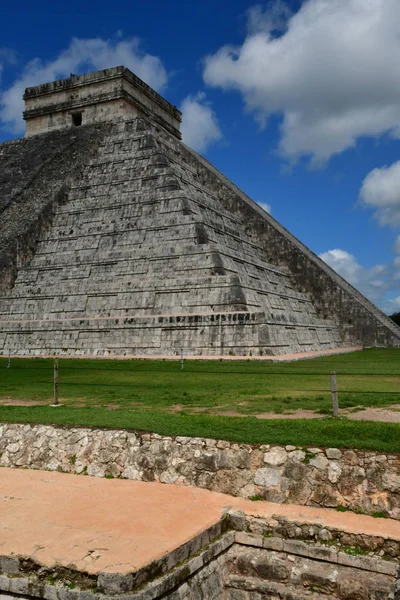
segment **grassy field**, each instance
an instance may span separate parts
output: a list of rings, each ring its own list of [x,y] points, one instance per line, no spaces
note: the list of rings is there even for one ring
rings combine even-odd
[[[249,443],[258,443],[293,444],[300,447],[310,447],[314,446],[352,448],[400,453],[400,425],[391,423],[363,422],[329,418],[318,420],[260,420],[253,417],[242,418],[217,416],[177,414],[124,409],[112,411],[102,408],[76,408],[65,406],[54,408],[47,406],[24,407],[2,406],[0,410],[0,422],[23,423],[38,423],[131,429],[156,432],[165,435],[174,435],[202,437]]]
[[[51,422],[133,428],[185,435],[205,435],[241,441],[272,441],[283,443],[337,445],[400,451],[400,425],[379,423],[355,423],[344,420],[292,421],[261,421],[253,416],[271,412],[284,414],[301,409],[312,410],[328,416],[331,410],[330,387],[330,371],[337,372],[340,408],[356,410],[360,407],[379,407],[400,403],[400,350],[371,349],[355,353],[282,364],[255,362],[186,361],[182,371],[179,361],[132,361],[60,359],[59,376],[60,401],[64,406],[55,410],[48,407],[0,406],[0,421]],[[7,368],[7,358],[0,360],[0,402],[51,402],[53,390],[53,365],[50,359],[11,359],[11,368]]]
[[[179,361],[132,361],[59,359],[59,393],[63,403],[69,406],[135,408],[175,412],[217,414],[222,413],[252,415],[268,412],[282,413],[299,409],[307,409],[329,414],[331,410],[330,373],[333,369],[337,374],[340,403],[341,408],[384,406],[400,402],[400,350],[371,349],[366,351],[283,364],[256,362],[185,361],[183,371]],[[53,362],[48,359],[12,359],[10,368],[6,368],[8,359],[2,358],[0,362],[0,398],[4,398],[50,402],[53,394]]]

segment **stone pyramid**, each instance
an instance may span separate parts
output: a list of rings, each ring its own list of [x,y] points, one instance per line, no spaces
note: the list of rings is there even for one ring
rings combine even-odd
[[[78,355],[168,356],[177,354],[211,356],[266,356],[353,346],[400,346],[400,329],[202,157],[182,143],[179,132],[180,112],[124,67],[118,67],[27,89],[25,94],[27,137],[0,144],[0,350],[3,354],[36,355],[58,354]]]

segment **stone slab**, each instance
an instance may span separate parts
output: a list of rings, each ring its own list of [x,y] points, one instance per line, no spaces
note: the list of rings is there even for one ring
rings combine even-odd
[[[132,573],[162,558],[217,524],[229,508],[238,509],[249,515],[271,518],[283,517],[296,523],[313,523],[351,533],[366,535],[400,541],[400,522],[389,519],[380,519],[349,513],[339,513],[333,510],[250,501],[196,488],[171,485],[89,477],[58,473],[2,468],[0,472],[0,500],[1,506],[0,535],[0,553],[4,556],[16,556],[28,558],[47,567],[62,566],[94,575],[101,573]]]
[[[44,566],[52,567],[56,565],[72,568],[92,574],[105,573],[128,573],[135,572],[154,561],[164,557],[217,523],[230,504],[230,497],[197,489],[151,483],[104,479],[27,470],[18,470],[2,468],[0,472],[0,500],[1,504],[0,535],[0,553],[5,556],[15,555],[33,560]]]

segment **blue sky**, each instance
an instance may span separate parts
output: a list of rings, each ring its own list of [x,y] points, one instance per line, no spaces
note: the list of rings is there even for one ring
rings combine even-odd
[[[388,313],[400,310],[400,3],[396,0],[275,0],[262,3],[235,0],[162,2],[158,0],[49,2],[24,0],[2,4],[0,24],[0,141],[23,136],[21,95],[25,86],[124,63],[183,111],[183,140],[203,154],[256,201],[269,208],[275,218]]]

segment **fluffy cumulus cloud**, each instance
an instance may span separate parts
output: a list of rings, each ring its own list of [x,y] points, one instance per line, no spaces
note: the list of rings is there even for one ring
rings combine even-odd
[[[254,34],[256,32],[262,32],[278,33],[285,30],[289,19],[292,15],[292,12],[288,5],[282,0],[276,0],[269,3],[267,10],[264,10],[261,4],[256,5],[250,8],[247,12],[247,29],[250,35]]]
[[[271,114],[282,115],[280,153],[292,161],[303,155],[310,156],[314,165],[325,161],[332,156],[354,146],[359,136],[378,136],[386,132],[394,138],[400,138],[400,62],[394,58],[400,55],[400,0],[307,0],[296,14],[291,14],[284,3],[280,2],[268,2],[265,11],[259,6],[249,11],[249,24],[247,37],[241,46],[224,46],[205,59],[204,78],[206,84],[226,90],[238,90],[243,96],[246,106],[264,126]]]
[[[267,203],[263,202],[257,202],[258,205],[265,211],[270,214],[271,214],[272,210],[271,205]]]
[[[386,305],[386,309],[388,314],[392,314],[398,312],[400,312],[400,296],[398,296],[392,299],[389,299]]]
[[[355,257],[351,254],[341,249],[334,249],[321,254],[320,257],[324,261],[345,279],[373,302],[381,306],[383,309],[390,310],[388,303],[385,299],[385,294],[389,291],[395,288],[395,273],[392,265],[377,265],[368,269],[359,264]]]
[[[400,226],[400,160],[390,166],[386,166],[373,169],[366,177],[363,182],[360,192],[360,202],[366,206],[375,210],[375,215],[378,219],[381,225]],[[400,252],[400,235],[396,242],[396,251]]]
[[[199,152],[205,152],[210,145],[222,138],[222,133],[219,126],[218,120],[209,102],[207,101],[204,93],[200,92],[193,96],[189,95],[182,102],[180,109],[182,113],[182,124],[181,128],[183,140],[190,147]]]
[[[71,72],[77,74],[89,71],[123,65],[130,69],[152,87],[159,91],[163,89],[167,82],[167,71],[158,57],[144,53],[137,38],[112,40],[97,38],[86,39],[74,38],[68,48],[61,52],[53,61],[43,61],[38,58],[31,60],[25,67],[20,75],[9,88],[3,91],[0,96],[0,120],[5,127],[14,133],[20,133],[24,131],[24,123],[22,119],[23,105],[22,96],[26,87],[55,80],[69,76]]]

